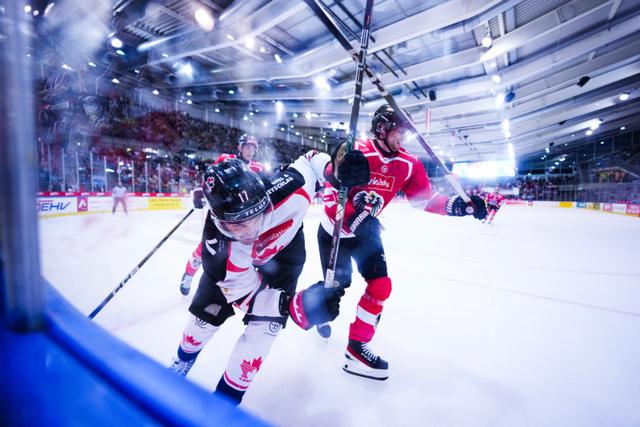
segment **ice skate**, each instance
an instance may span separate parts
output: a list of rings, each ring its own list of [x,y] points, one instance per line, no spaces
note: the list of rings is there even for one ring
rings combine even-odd
[[[373,353],[366,343],[350,340],[345,353],[345,363],[343,369],[346,372],[355,375],[377,380],[386,380],[388,377],[388,362]]]
[[[182,278],[180,285],[180,291],[182,295],[187,296],[190,292],[191,283],[193,278],[194,277],[190,275],[186,273],[185,273]]]
[[[327,339],[331,336],[332,330],[330,324],[326,323],[327,324],[316,325],[316,329],[319,335],[323,338]]]
[[[195,358],[189,361],[183,361],[178,357],[174,357],[170,366],[169,365],[169,370],[178,374],[182,376],[186,376],[192,367],[195,362]]]

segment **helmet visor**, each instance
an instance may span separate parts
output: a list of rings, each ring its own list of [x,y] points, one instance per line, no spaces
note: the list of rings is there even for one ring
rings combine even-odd
[[[264,230],[265,226],[269,224],[271,215],[271,210],[270,208],[256,215],[241,221],[225,221],[218,218],[214,217],[214,221],[219,230],[227,236],[244,244],[249,245],[256,241],[260,233]]]

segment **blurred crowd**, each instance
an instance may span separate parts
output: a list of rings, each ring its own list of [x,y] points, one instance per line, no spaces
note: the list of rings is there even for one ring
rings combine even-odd
[[[119,181],[131,191],[183,193],[189,191],[197,184],[206,165],[222,153],[236,153],[238,141],[244,130],[191,117],[188,113],[142,106],[134,89],[121,87],[103,90],[98,94],[88,92],[78,75],[59,71],[49,72],[36,84],[38,133],[39,191],[108,191]],[[578,190],[579,179],[577,174],[565,175],[557,174],[524,176],[486,184],[464,183],[469,194],[482,194],[488,187],[499,186],[507,197],[517,197],[528,200],[563,200],[573,197],[575,201],[582,196],[596,197]],[[589,168],[591,182],[606,184],[623,184],[634,180],[637,175],[628,171],[640,167],[640,154],[637,150],[619,151],[597,158]],[[256,160],[275,170],[289,163],[313,147],[298,142],[292,143],[276,138],[261,138]],[[442,179],[434,179],[436,189],[442,192],[451,192]],[[632,200],[636,190],[625,190]],[[618,193],[607,198],[620,198]],[[622,163],[631,169],[621,168]]]
[[[236,153],[239,137],[245,133],[240,129],[194,118],[187,113],[146,108],[133,101],[137,95],[130,89],[107,90],[98,95],[86,92],[77,75],[57,70],[36,81],[38,139],[39,191],[107,191],[118,182],[122,182],[131,191],[154,192],[183,192],[192,189],[206,163],[223,153]],[[262,138],[256,159],[276,169],[291,162],[312,147],[275,138]]]

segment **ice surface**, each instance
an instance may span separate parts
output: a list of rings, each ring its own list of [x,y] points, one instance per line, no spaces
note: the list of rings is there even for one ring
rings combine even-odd
[[[343,300],[340,317],[333,323],[333,337],[326,343],[313,331],[304,332],[291,323],[279,336],[241,407],[277,426],[495,426],[640,426],[640,219],[586,210],[506,205],[498,214],[492,227],[469,218],[442,217],[413,210],[405,202],[394,203],[383,212],[384,239],[393,291],[385,307],[372,348],[390,362],[390,379],[380,382],[348,375],[341,370],[347,335],[364,283],[358,275]],[[40,220],[43,275],[82,312],[89,314],[187,211],[159,211],[62,217]],[[179,283],[188,257],[199,241],[203,220],[197,211],[122,289],[94,320],[100,325],[165,366],[177,348],[186,319],[189,298],[179,294]],[[187,378],[208,390],[214,389],[237,337],[242,333],[241,314],[229,319],[203,352]],[[299,289],[321,279],[315,237],[321,207],[313,205],[305,223],[307,261],[299,283]]]

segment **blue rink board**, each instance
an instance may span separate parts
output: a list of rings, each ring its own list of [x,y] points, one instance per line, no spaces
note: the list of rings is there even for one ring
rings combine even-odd
[[[56,426],[147,426],[164,425],[187,426],[262,426],[266,424],[247,414],[221,398],[211,394],[180,377],[118,340],[83,316],[49,285],[45,284],[47,295],[45,312],[46,326],[42,332],[18,333],[9,330],[3,322],[0,326],[0,426],[33,426],[37,425]]]

